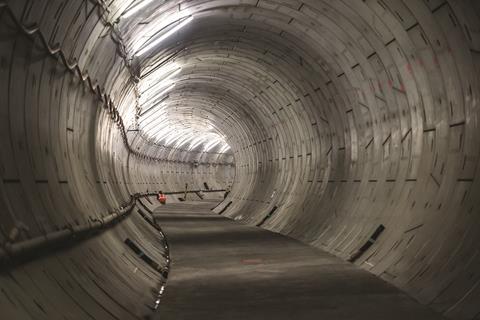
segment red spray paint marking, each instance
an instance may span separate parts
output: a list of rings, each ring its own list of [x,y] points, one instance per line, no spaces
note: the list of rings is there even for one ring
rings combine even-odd
[[[418,64],[423,67],[424,67],[424,64],[423,59],[419,58],[418,59]]]
[[[408,72],[411,74],[413,73],[413,71],[412,67],[410,63],[407,63],[406,67]]]

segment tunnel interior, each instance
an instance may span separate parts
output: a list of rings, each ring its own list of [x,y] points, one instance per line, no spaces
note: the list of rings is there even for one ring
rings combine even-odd
[[[480,319],[480,224],[479,129],[480,69],[480,2],[473,0],[190,0],[155,1],[147,0],[56,0],[50,1],[0,0],[0,217],[0,309],[7,319],[63,319],[67,318],[134,319],[150,314],[158,305],[159,293],[168,288],[168,239],[147,213],[155,209],[157,191],[165,192],[173,203],[183,196],[219,199],[215,212],[241,223],[280,233],[342,258],[396,286],[419,302],[452,319]]]

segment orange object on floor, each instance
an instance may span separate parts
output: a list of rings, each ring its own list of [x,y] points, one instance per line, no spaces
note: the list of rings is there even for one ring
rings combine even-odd
[[[158,199],[161,204],[166,204],[166,195],[162,194],[164,193],[159,193],[158,195]]]

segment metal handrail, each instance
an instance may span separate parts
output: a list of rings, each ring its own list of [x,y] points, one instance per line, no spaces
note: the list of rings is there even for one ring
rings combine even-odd
[[[137,193],[130,196],[130,201],[116,210],[101,218],[97,219],[92,219],[87,223],[74,226],[68,226],[63,229],[22,241],[16,242],[7,242],[0,249],[0,263],[10,260],[38,249],[47,247],[58,242],[59,241],[75,237],[112,226],[128,216],[136,204],[137,200],[151,196],[156,196],[160,191],[145,193]],[[187,191],[187,193],[193,193],[202,192],[206,193],[217,192],[222,192],[226,191],[222,189],[214,190],[202,190],[200,189]],[[183,194],[186,191],[169,191],[161,193],[168,195]]]

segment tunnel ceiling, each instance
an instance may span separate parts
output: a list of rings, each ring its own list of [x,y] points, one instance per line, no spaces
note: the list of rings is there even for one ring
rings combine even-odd
[[[199,127],[220,132],[220,140],[226,139],[237,151],[257,138],[261,141],[278,134],[271,130],[273,120],[271,114],[279,104],[293,103],[310,88],[317,89],[326,82],[327,76],[319,64],[327,65],[315,46],[322,46],[301,35],[302,28],[314,27],[318,24],[312,16],[309,21],[292,24],[293,20],[288,14],[274,11],[266,5],[257,6],[255,1],[240,3],[232,2],[162,3],[147,1],[142,10],[134,11],[145,2],[127,8],[119,19],[119,25],[127,51],[133,61],[141,69],[139,79],[139,129],[148,136],[157,135],[156,140],[172,142],[162,137],[169,129],[164,129],[160,134],[151,128],[160,122],[190,117],[190,121],[180,121],[187,126],[185,130],[195,136],[195,122],[200,123]],[[284,8],[296,12],[301,3],[290,2]],[[156,45],[157,41],[178,26],[183,27]],[[254,139],[246,134],[253,131],[261,134]],[[187,145],[188,138],[173,143]],[[219,142],[217,150],[224,151],[224,147]],[[275,87],[271,92],[261,89]],[[311,37],[319,37],[316,30]],[[183,130],[172,125],[173,130]],[[156,103],[161,103],[158,107],[151,107]],[[191,140],[190,147],[197,142]],[[291,69],[298,64],[299,68]]]

